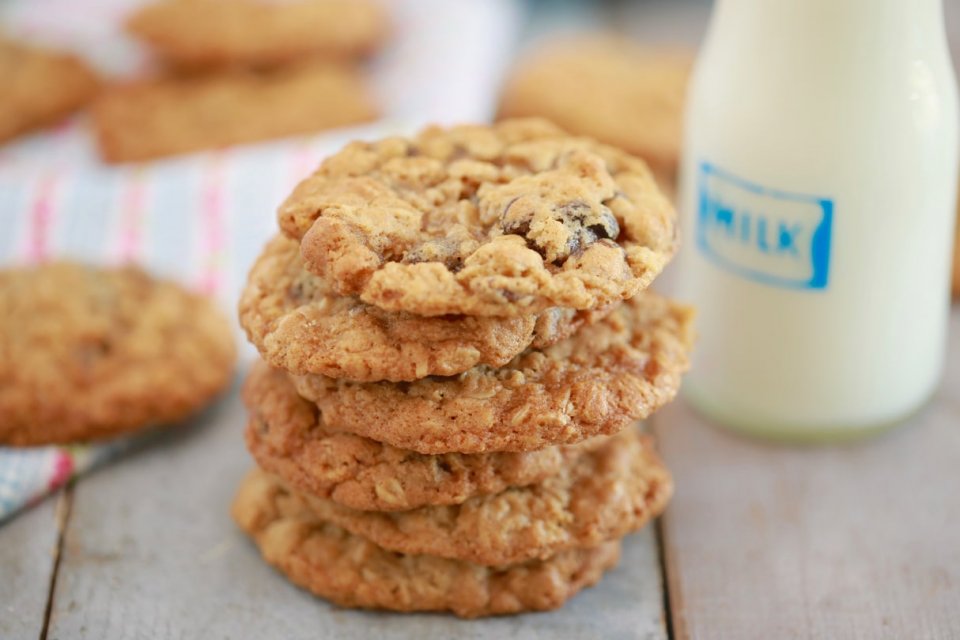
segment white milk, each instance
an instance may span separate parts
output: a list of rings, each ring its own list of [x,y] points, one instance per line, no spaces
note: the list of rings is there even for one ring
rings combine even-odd
[[[719,0],[691,85],[681,181],[684,244],[679,261],[680,297],[698,306],[698,342],[692,371],[685,383],[687,395],[702,411],[728,426],[772,437],[814,439],[850,436],[887,425],[915,411],[934,391],[942,370],[949,299],[949,265],[958,169],[957,92],[947,48],[940,0]]]

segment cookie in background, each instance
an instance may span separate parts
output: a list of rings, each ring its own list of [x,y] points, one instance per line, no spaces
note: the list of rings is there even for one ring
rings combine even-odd
[[[591,136],[641,157],[649,164],[662,188],[670,195],[674,191],[681,145],[683,109],[687,82],[693,61],[693,53],[685,50],[646,47],[614,34],[591,34],[565,37],[546,42],[522,58],[509,75],[500,98],[498,118],[538,116],[547,118],[572,134]]]
[[[235,69],[208,76],[167,76],[117,85],[102,94],[93,106],[93,119],[103,158],[113,163],[138,161],[242,143],[295,135],[372,120],[377,116],[377,109],[359,71],[351,67],[322,61],[307,61],[268,71]]]
[[[3,80],[3,85],[0,89],[0,142],[6,141],[26,132],[56,123],[85,105],[95,94],[100,83],[95,73],[76,56],[12,41],[0,34],[0,76]]]
[[[173,155],[316,132],[373,120],[380,114],[361,68],[362,60],[379,49],[386,40],[388,29],[385,11],[376,2],[345,0],[298,0],[287,2],[256,0],[161,0],[132,14],[125,28],[149,48],[162,69],[156,76],[110,86],[99,98],[94,110],[96,132],[103,159],[111,163],[142,161]]]
[[[311,56],[349,60],[369,56],[378,50],[386,40],[389,31],[387,16],[381,6],[369,0],[296,0],[280,2],[264,0],[163,0],[144,7],[133,14],[126,23],[128,31],[150,46],[161,60],[172,66],[194,69],[230,66],[261,67],[281,65]]]
[[[38,266],[0,270],[0,444],[19,446],[72,443],[102,439],[184,419],[199,410],[225,389],[231,380],[236,353],[231,326],[211,301],[170,282],[157,280],[136,267],[98,268],[70,262],[55,262]]]

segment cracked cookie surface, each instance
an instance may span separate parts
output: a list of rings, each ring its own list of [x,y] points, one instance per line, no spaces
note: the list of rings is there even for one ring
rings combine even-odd
[[[617,564],[620,553],[620,541],[607,542],[590,549],[571,549],[544,560],[531,561],[518,565],[495,568],[435,557],[403,555],[388,551],[317,516],[300,497],[260,470],[253,470],[244,480],[233,503],[232,512],[235,521],[254,541],[266,561],[288,577],[294,583],[341,606],[406,611],[450,611],[463,618],[556,609],[582,589],[597,583],[604,572]]]
[[[315,375],[291,376],[301,395],[319,404],[324,424],[332,430],[346,431],[422,453],[520,451],[537,449],[548,445],[574,443],[591,436],[615,433],[631,422],[644,418],[674,398],[688,364],[692,340],[692,310],[648,291],[621,304],[605,318],[582,328],[570,338],[545,349],[530,349],[499,369],[480,366],[454,377],[431,377],[407,383],[356,383]]]
[[[163,0],[141,8],[129,18],[126,29],[145,42],[168,63],[193,69],[240,65],[258,67],[272,66],[319,54],[327,58],[353,58],[370,54],[381,45],[387,33],[386,15],[378,4],[367,0],[288,0],[281,2],[266,0]]]
[[[157,424],[178,421],[199,410],[230,383],[235,356],[233,330],[211,301],[188,292],[174,283],[158,280],[133,267],[102,269],[59,261],[36,267],[0,270],[0,443],[18,445],[65,443],[103,438]]]
[[[251,341],[267,361],[276,366],[298,374],[315,374],[358,381],[410,381],[430,375],[453,376],[478,365],[503,366],[528,347],[543,348],[570,336],[580,325],[601,319],[610,309],[577,312],[569,309],[549,309],[533,316],[495,317],[451,316],[423,317],[405,313],[388,312],[352,297],[339,296],[320,278],[304,270],[297,243],[281,235],[271,240],[253,267],[240,300],[240,321]]]
[[[476,495],[497,493],[509,487],[533,484],[554,475],[585,452],[602,445],[604,438],[594,438],[578,445],[549,447],[532,452],[514,453],[423,455],[352,434],[331,432],[321,425],[316,405],[299,397],[285,374],[259,361],[253,367],[244,385],[243,397],[250,414],[246,435],[247,446],[261,468],[280,477],[295,490],[330,500],[352,509],[388,511],[407,510],[427,505],[459,504]]]
[[[632,296],[647,286],[668,262],[675,248],[674,212],[644,162],[616,149],[587,139],[571,137],[543,120],[513,120],[490,126],[462,126],[449,129],[428,128],[413,139],[391,138],[372,143],[354,142],[324,162],[314,174],[299,184],[277,212],[282,231],[299,241],[307,269],[325,279],[341,295],[354,295],[383,309],[426,315],[458,314],[503,316],[528,315],[552,307],[594,309]]]
[[[491,566],[500,566],[549,557],[564,550],[594,546],[623,536],[640,528],[664,509],[672,493],[672,478],[654,453],[650,441],[635,428],[628,428],[591,452],[586,453],[559,473],[533,485],[507,489],[499,494],[474,497],[459,505],[422,507],[414,510],[389,513],[351,510],[332,502],[307,495],[303,497],[318,516],[388,550],[406,554],[425,554]]]

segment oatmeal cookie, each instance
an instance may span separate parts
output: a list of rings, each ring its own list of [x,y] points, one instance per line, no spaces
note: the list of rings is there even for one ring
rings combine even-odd
[[[285,374],[259,361],[253,368],[244,386],[243,397],[251,416],[245,433],[247,445],[260,467],[280,477],[295,490],[324,498],[353,509],[386,511],[407,510],[427,505],[460,504],[472,496],[496,493],[513,486],[523,486],[539,482],[555,474],[582,454],[603,444],[605,438],[593,438],[577,445],[546,448],[528,453],[496,453],[471,455],[455,453],[431,456],[400,449],[357,435],[331,432],[320,423],[317,406],[299,397]]]
[[[174,283],[156,280],[135,267],[101,269],[64,262],[35,267],[0,270],[0,444],[33,445],[99,439],[157,424],[178,421],[202,408],[230,382],[235,356],[232,328],[210,301],[187,292]]]
[[[127,28],[169,64],[190,69],[232,66],[266,67],[289,63],[308,56],[322,56],[349,59],[370,54],[381,46],[387,33],[387,21],[383,10],[377,3],[367,0],[286,0],[281,2],[270,0],[163,0],[139,9],[128,19]]]
[[[669,260],[675,248],[674,211],[643,162],[612,147],[569,136],[542,120],[513,120],[493,126],[460,126],[449,129],[429,128],[413,139],[391,138],[372,143],[354,142],[322,163],[317,172],[299,184],[278,211],[280,226],[288,236],[300,240],[306,268],[327,280],[340,295],[358,295],[363,301],[390,311],[403,311],[427,316],[449,314],[508,316],[533,314],[553,306],[591,310],[633,296],[649,284]]]
[[[669,473],[653,452],[650,442],[633,427],[611,438],[602,446],[579,457],[574,463],[538,484],[508,489],[498,494],[474,497],[459,505],[422,507],[411,511],[389,512],[357,511],[308,495],[303,496],[318,517],[365,538],[387,550],[408,554],[424,554],[492,566],[499,566],[546,558],[568,549],[594,546],[618,538],[640,528],[664,509],[672,493],[672,482]]]
[[[303,500],[263,472],[255,469],[244,481],[233,503],[233,517],[242,529],[253,538],[265,560],[284,574],[294,583],[340,606],[408,611],[450,611],[459,616],[469,618],[558,608],[582,589],[597,583],[604,572],[617,564],[620,552],[620,541],[606,542],[589,549],[569,549],[550,558],[507,567],[491,567],[435,557],[403,555],[387,551],[322,519],[310,510]]]
[[[513,451],[531,450],[554,444],[570,444],[594,435],[614,433],[633,421],[642,419],[673,399],[686,369],[692,341],[691,310],[648,291],[620,305],[608,316],[549,348],[524,352],[501,369],[479,366],[455,377],[431,377],[407,383],[356,383],[314,375],[292,376],[300,394],[320,405],[323,423],[332,430],[350,432],[421,453]]]
[[[99,83],[95,74],[82,61],[71,55],[53,52],[12,42],[0,37],[0,77],[3,83],[2,99],[0,103],[0,141],[7,140],[27,131],[54,123],[86,104],[96,93]]]
[[[102,156],[110,163],[130,162],[305,133],[373,120],[377,113],[361,75],[356,69],[323,62],[309,62],[267,72],[236,70],[213,75],[173,76],[134,82],[110,88],[95,101],[93,109],[94,123]]]
[[[563,38],[549,43],[525,57],[511,74],[502,92],[499,118],[539,116],[547,118],[574,134],[592,136],[603,142],[617,146],[646,160],[664,185],[672,185],[675,181],[681,145],[683,112],[687,82],[693,60],[691,52],[652,49],[638,45],[624,38],[610,34]],[[590,96],[604,96],[591,100]]]
[[[571,335],[580,326],[600,319],[612,309],[577,311],[553,308],[536,315],[507,317],[442,316],[424,317],[403,313],[388,312],[352,297],[339,296],[320,278],[304,270],[297,243],[283,236],[272,239],[253,267],[240,301],[239,317],[249,339],[269,363],[297,374],[315,374],[358,381],[410,381],[430,375],[456,375],[478,365],[503,366],[526,348],[545,348]]]

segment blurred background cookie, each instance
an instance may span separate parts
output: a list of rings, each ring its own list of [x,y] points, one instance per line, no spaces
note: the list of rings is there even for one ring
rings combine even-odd
[[[53,124],[86,104],[95,94],[99,83],[96,75],[90,68],[75,56],[13,42],[0,35],[0,142],[6,140],[33,129]]]
[[[170,76],[112,87],[100,96],[93,109],[95,127],[103,158],[110,162],[130,162],[194,151],[305,133],[372,120],[377,116],[377,111],[358,70],[321,61],[308,61],[267,71],[231,70],[216,74],[180,77]]]
[[[0,445],[31,445],[95,440],[163,423],[176,422],[199,410],[226,387],[232,376],[236,350],[229,324],[213,303],[170,282],[157,280],[135,267],[101,269],[68,262],[57,262],[35,267],[0,270]]]
[[[500,96],[498,118],[540,116],[549,119],[570,133],[591,136],[639,156],[648,162],[662,186],[670,187],[674,184],[680,150],[683,109],[687,81],[693,60],[693,53],[678,49],[650,48],[614,34],[571,36],[550,40],[522,58],[510,73]]]
[[[189,68],[204,68],[235,65],[250,66],[272,66],[291,62],[306,56],[319,55],[324,57],[349,59],[370,55],[382,45],[387,35],[387,18],[381,7],[369,0],[291,0],[280,2],[265,0],[165,0],[143,7],[132,15],[127,24],[129,31],[150,45],[159,57],[169,64]]]

